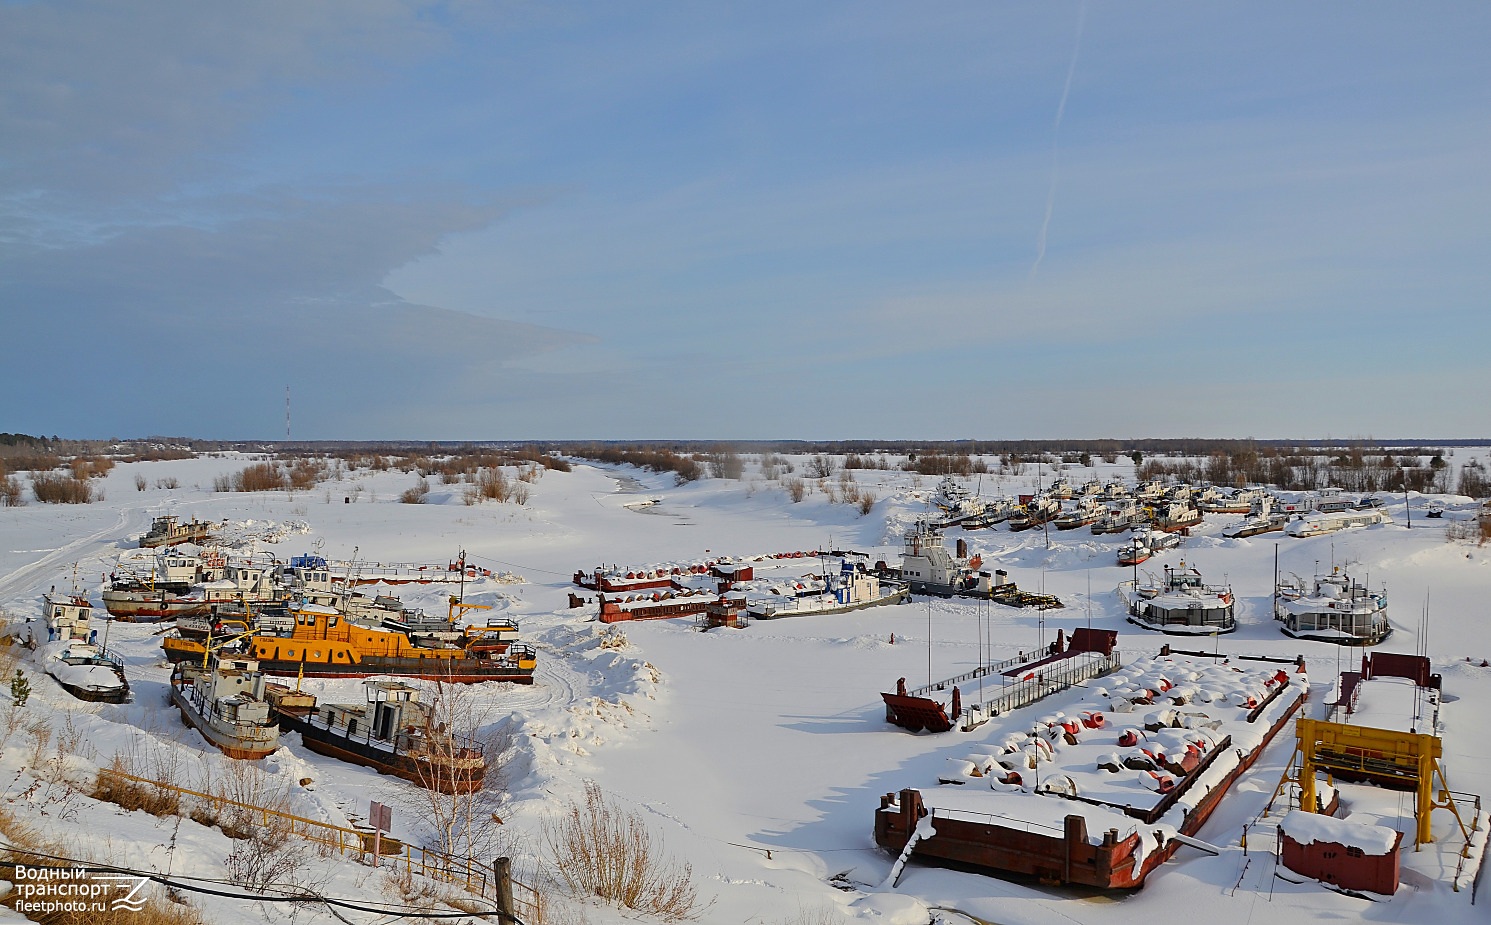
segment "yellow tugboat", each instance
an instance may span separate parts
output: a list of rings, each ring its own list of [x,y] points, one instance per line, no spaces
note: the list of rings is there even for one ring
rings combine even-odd
[[[394,675],[459,683],[498,681],[531,684],[536,666],[536,651],[529,645],[513,642],[517,625],[509,621],[494,622],[491,627],[467,627],[459,632],[423,634],[406,629],[364,625],[351,620],[335,609],[316,605],[305,605],[290,612],[294,623],[286,629],[245,628],[245,656],[256,659],[261,670],[271,675],[325,678],[359,678],[378,675]],[[209,643],[168,635],[162,645],[170,662],[200,661]],[[453,599],[451,609],[474,609]]]

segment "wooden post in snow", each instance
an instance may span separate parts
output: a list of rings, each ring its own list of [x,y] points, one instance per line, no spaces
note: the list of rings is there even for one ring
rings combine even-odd
[[[493,861],[495,894],[494,898],[497,908],[499,925],[515,925],[518,921],[515,912],[512,885],[510,857],[499,857]]]

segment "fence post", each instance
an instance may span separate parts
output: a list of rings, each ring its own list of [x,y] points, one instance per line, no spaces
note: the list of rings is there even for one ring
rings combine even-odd
[[[516,925],[517,921],[513,899],[510,857],[499,857],[493,861],[495,895],[494,899],[497,907],[499,925]]]

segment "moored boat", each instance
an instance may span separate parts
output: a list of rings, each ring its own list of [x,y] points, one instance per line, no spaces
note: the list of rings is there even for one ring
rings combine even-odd
[[[211,525],[194,519],[187,523],[180,523],[178,518],[172,514],[155,517],[149,530],[139,540],[139,547],[144,548],[155,548],[190,543],[202,543],[210,537]]]
[[[1148,516],[1134,501],[1123,501],[1109,507],[1091,526],[1091,532],[1095,535],[1124,532],[1148,523]]]
[[[217,652],[210,656],[206,665],[178,663],[173,670],[170,681],[170,701],[179,708],[184,723],[194,728],[210,743],[229,757],[251,760],[267,756],[278,748],[279,727],[270,715],[269,705],[264,698],[264,674],[254,659]]]
[[[153,622],[204,615],[210,610],[211,605],[205,599],[180,595],[133,580],[124,580],[115,582],[100,595],[106,611],[116,619],[127,622]]]
[[[1022,496],[1023,506],[1009,520],[1009,530],[1016,532],[1040,526],[1055,520],[1061,511],[1060,501],[1050,496]]]
[[[1281,631],[1290,636],[1354,646],[1376,645],[1386,640],[1393,630],[1387,616],[1387,596],[1385,591],[1372,591],[1337,567],[1329,575],[1316,576],[1310,589],[1302,578],[1294,576],[1293,580],[1281,582],[1275,596],[1275,619],[1281,622]]]
[[[49,638],[38,652],[43,671],[74,697],[89,702],[123,703],[128,699],[129,689],[121,659],[97,641],[97,633],[91,625],[91,604],[79,594],[63,595],[48,594],[44,598],[44,616]]]
[[[1203,514],[1187,501],[1169,501],[1158,507],[1151,521],[1152,529],[1165,532],[1179,532],[1200,524],[1203,519]]]
[[[1085,497],[1074,509],[1065,512],[1054,518],[1053,525],[1059,530],[1068,530],[1090,525],[1094,523],[1103,516],[1105,509],[1100,503]]]
[[[447,793],[467,793],[480,789],[487,766],[483,750],[474,740],[452,734],[432,716],[430,709],[419,700],[419,689],[400,681],[370,679],[365,682],[366,702],[361,704],[317,704],[315,698],[274,683],[267,686],[266,694],[282,730],[300,732],[303,744],[312,751],[399,777],[431,790]]]
[[[1154,552],[1147,543],[1145,537],[1136,535],[1123,545],[1117,553],[1117,565],[1126,567],[1134,566],[1146,561],[1153,556]]]
[[[1196,568],[1181,561],[1177,567],[1165,566],[1163,582],[1142,586],[1132,581],[1121,584],[1119,594],[1128,606],[1129,622],[1142,628],[1177,635],[1213,635],[1233,632],[1237,628],[1234,613],[1235,598],[1230,587],[1207,585]]]
[[[331,678],[358,678],[379,675],[395,675],[460,683],[498,681],[531,684],[536,666],[536,651],[529,645],[511,642],[499,647],[480,644],[483,634],[465,635],[451,642],[397,629],[362,625],[331,608],[307,605],[292,610],[293,624],[288,631],[254,628],[245,638],[246,655],[255,659],[266,674]],[[167,636],[162,643],[169,661],[201,661],[206,643],[177,636]]]

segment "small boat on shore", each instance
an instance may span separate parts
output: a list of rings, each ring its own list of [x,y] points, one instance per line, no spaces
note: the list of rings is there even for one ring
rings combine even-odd
[[[1120,548],[1117,554],[1117,565],[1125,567],[1131,567],[1146,561],[1153,556],[1154,552],[1147,544],[1144,537],[1134,536]]]
[[[303,744],[312,751],[347,762],[362,765],[441,793],[469,793],[481,788],[486,768],[485,752],[476,741],[450,733],[419,699],[419,689],[401,681],[370,679],[364,682],[367,701],[361,704],[317,704],[314,697],[271,682],[265,692],[281,729],[300,733]]]
[[[122,703],[128,699],[129,687],[120,658],[97,641],[97,632],[91,625],[91,605],[82,595],[74,594],[65,596],[48,594],[44,598],[44,611],[49,640],[40,647],[39,656],[43,671],[74,697],[89,702]]]
[[[1162,551],[1178,547],[1180,543],[1180,537],[1172,533],[1153,530],[1141,533],[1136,533],[1130,541],[1120,548],[1118,555],[1118,565],[1123,566],[1132,566],[1143,562]]]
[[[271,717],[269,705],[265,698],[265,676],[253,658],[213,652],[206,665],[179,663],[174,667],[170,680],[170,702],[179,708],[184,723],[194,728],[209,742],[229,757],[252,760],[264,757],[275,751],[279,743],[279,727]]]

